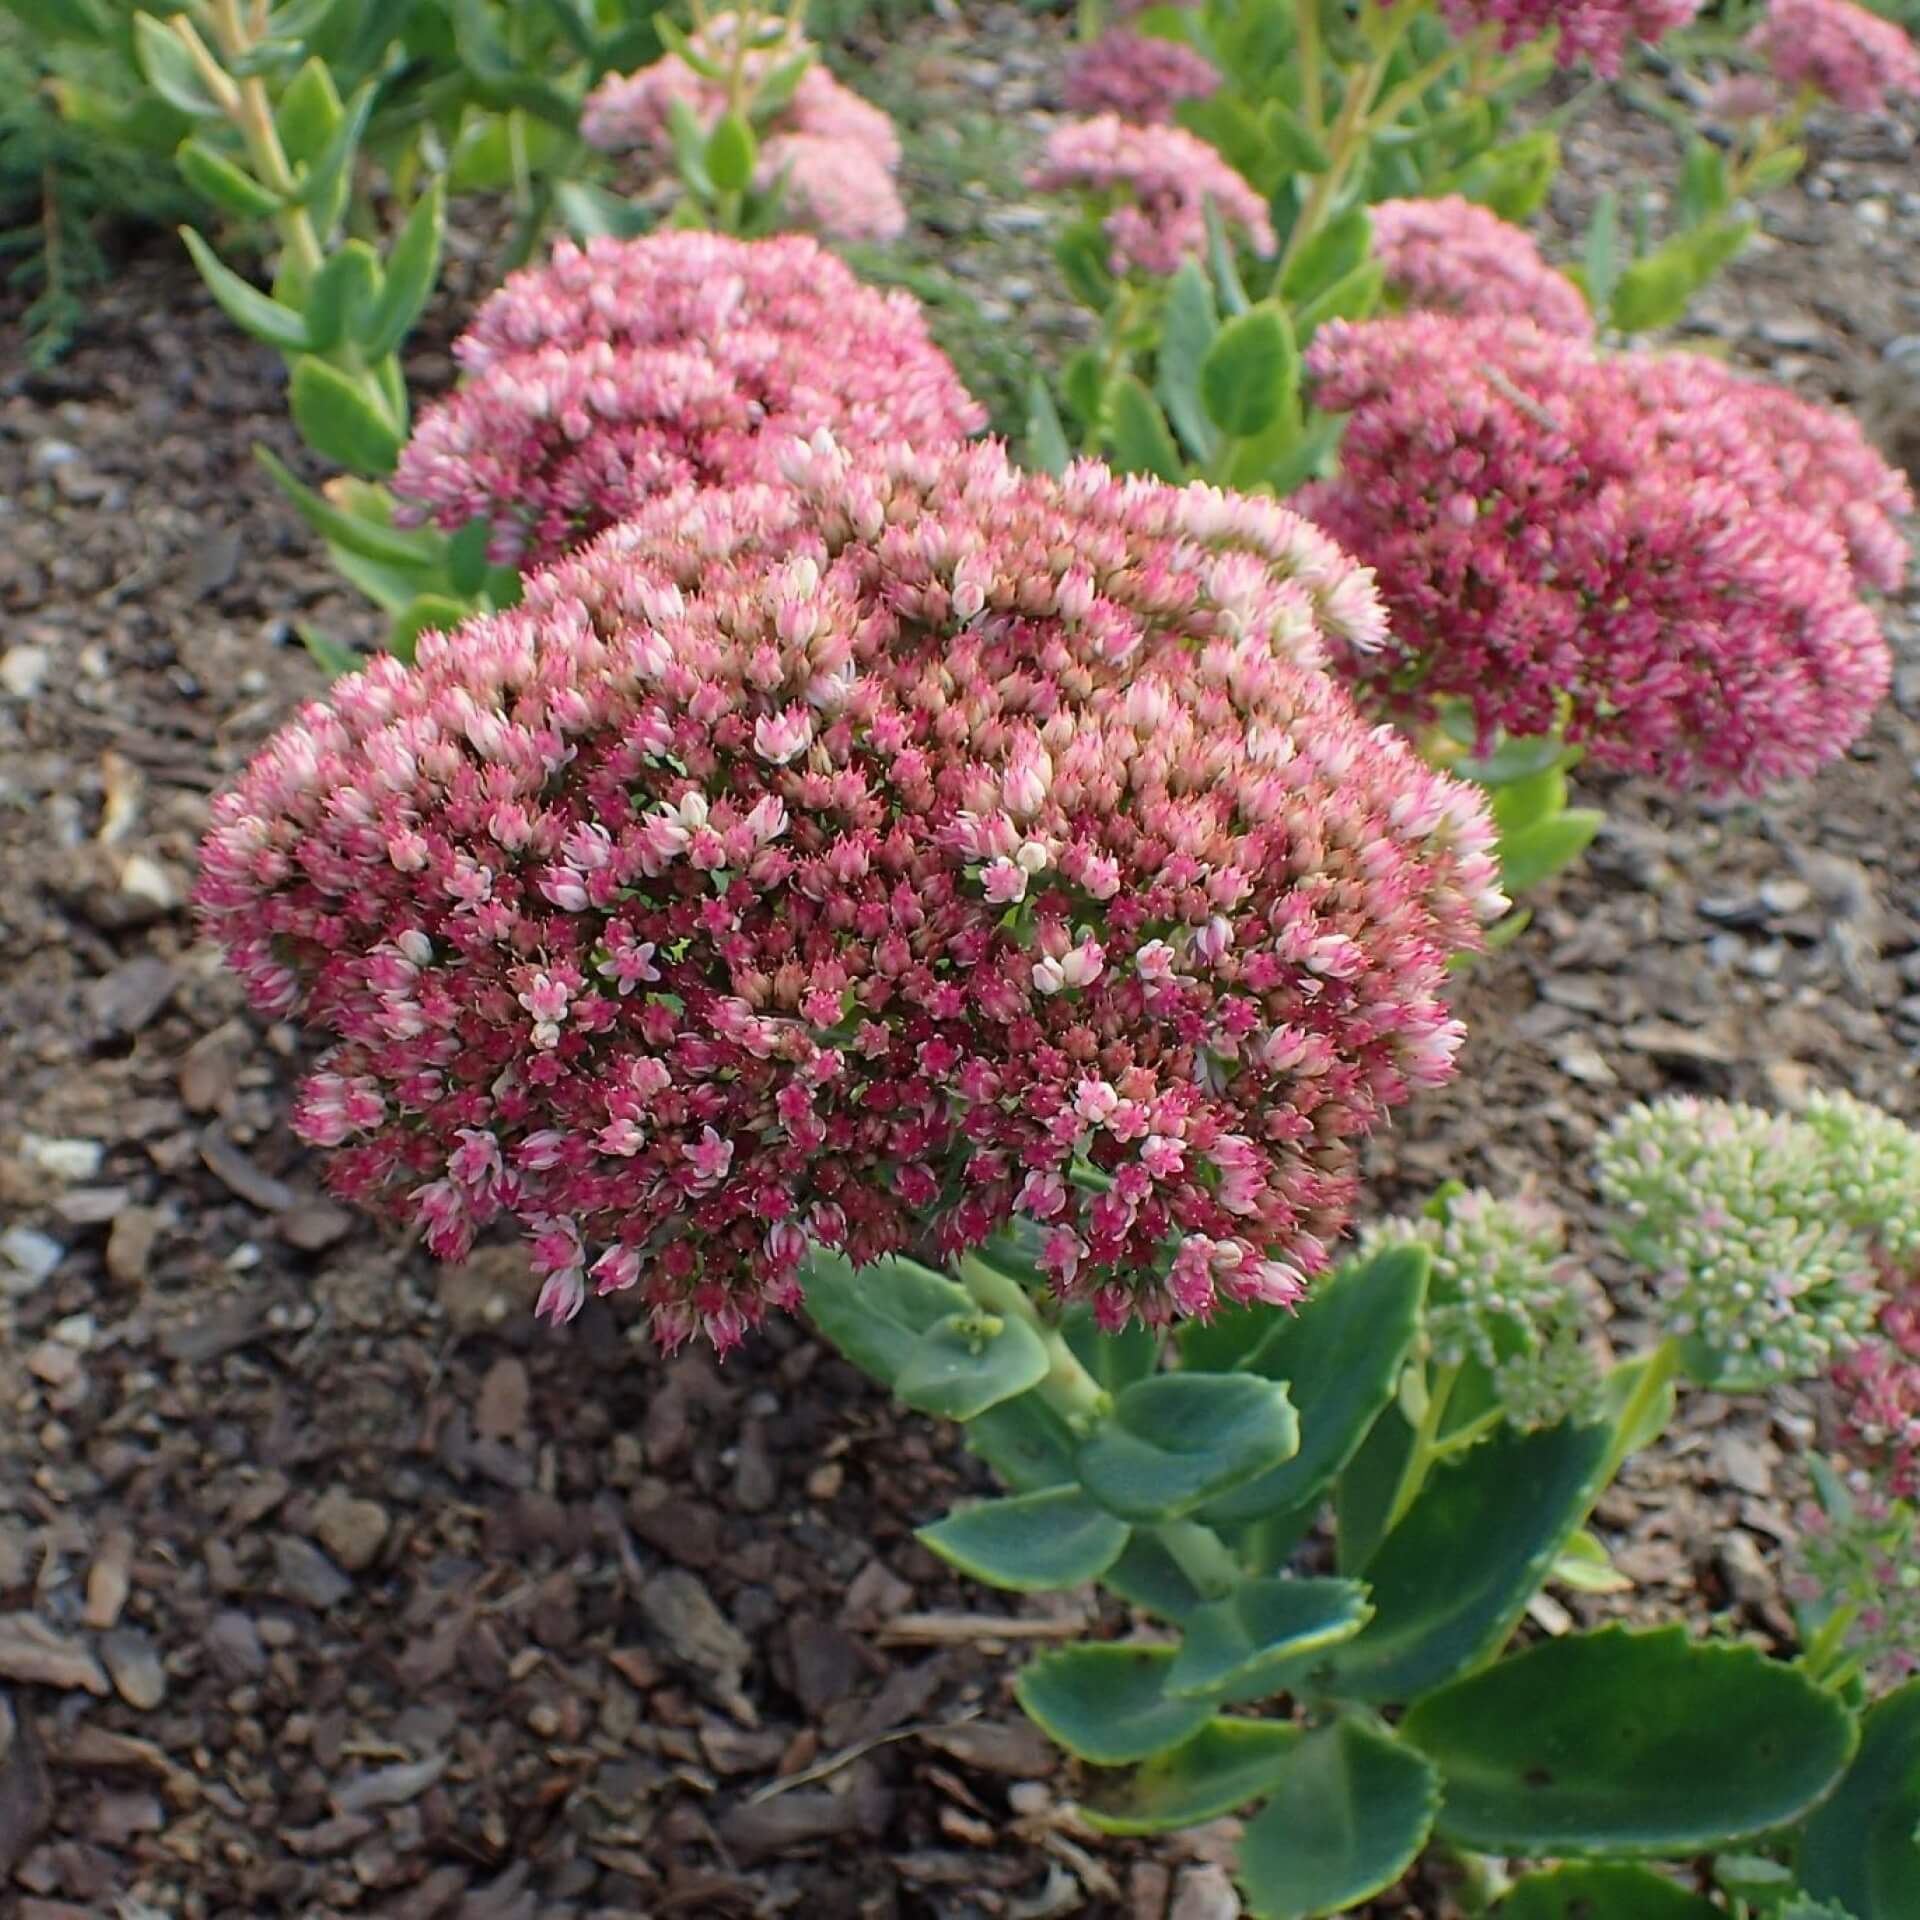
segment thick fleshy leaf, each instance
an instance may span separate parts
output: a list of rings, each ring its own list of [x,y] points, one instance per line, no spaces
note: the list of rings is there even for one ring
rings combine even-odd
[[[1130,1528],[1092,1503],[1075,1487],[1061,1487],[1017,1497],[986,1501],[956,1511],[915,1533],[921,1542],[962,1571],[989,1584],[1014,1591],[1038,1591],[1076,1586],[1105,1572],[1128,1543]]]
[[[1425,1759],[1379,1724],[1344,1717],[1305,1736],[1294,1749],[1266,1807],[1247,1826],[1240,1845],[1239,1874],[1254,1920],[1305,1920],[1344,1912],[1394,1883],[1419,1854],[1431,1830],[1439,1795],[1439,1779]]]
[[[174,155],[182,177],[197,194],[231,216],[242,219],[267,219],[285,207],[285,197],[265,186],[203,139],[190,137],[181,142]]]
[[[419,596],[394,613],[389,628],[386,648],[398,659],[409,664],[414,660],[420,635],[430,631],[448,632],[457,627],[474,610],[469,604],[442,593],[427,593]]]
[[[816,1248],[803,1271],[806,1306],[815,1326],[848,1360],[890,1388],[904,1363],[926,1330],[949,1315],[966,1311],[973,1303],[964,1288],[934,1271],[904,1258],[889,1257],[857,1270],[842,1254]]]
[[[723,115],[707,138],[704,157],[707,172],[715,187],[724,192],[741,191],[751,182],[758,157],[758,142],[746,118],[738,112],[729,112]]]
[[[1495,1920],[1725,1920],[1718,1907],[1650,1869],[1631,1864],[1617,1863],[1568,1866],[1520,1878],[1496,1910]]]
[[[428,570],[439,565],[446,545],[445,537],[430,529],[395,530],[384,517],[376,520],[361,512],[348,512],[297,479],[268,448],[258,445],[254,453],[311,527],[324,537],[368,559],[398,568]]]
[[[313,275],[303,311],[313,352],[330,352],[344,336],[357,337],[378,301],[385,278],[377,256],[367,242],[353,238],[344,242]]]
[[[1199,382],[1201,365],[1219,330],[1211,285],[1197,260],[1185,260],[1169,288],[1156,363],[1156,392],[1168,418],[1193,459],[1204,462],[1211,459],[1218,445],[1218,432],[1203,406]]]
[[[967,1446],[981,1457],[1014,1492],[1031,1492],[1068,1485],[1075,1481],[1074,1454],[1076,1435],[1038,1392],[1029,1392],[995,1405],[964,1426]]]
[[[431,294],[438,277],[444,233],[445,180],[437,177],[416,203],[388,255],[382,291],[360,335],[361,351],[374,360],[397,349],[410,331]]]
[[[222,263],[212,249],[194,229],[184,226],[179,232],[211,295],[228,317],[260,342],[285,352],[304,352],[311,343],[304,315],[258,290]]]
[[[1163,1520],[1184,1514],[1291,1457],[1299,1446],[1298,1422],[1283,1386],[1244,1374],[1171,1373],[1136,1382],[1117,1397],[1111,1414],[1082,1443],[1075,1462],[1086,1491],[1112,1512],[1131,1520]]]
[[[133,53],[143,76],[156,93],[178,112],[197,117],[216,117],[223,112],[184,41],[159,20],[143,12],[134,13],[131,24]]]
[[[1838,1902],[1861,1920],[1910,1920],[1920,1912],[1920,1802],[1920,1680],[1911,1681],[1879,1701],[1865,1717],[1858,1754],[1833,1794],[1808,1820],[1801,1850],[1801,1883],[1809,1895]]]
[[[965,1421],[1036,1386],[1049,1372],[1049,1355],[1037,1332],[1022,1318],[992,1314],[971,1303],[965,1310],[943,1318],[926,1331],[903,1361],[893,1389],[908,1406],[937,1417]]]
[[[1155,1372],[1159,1354],[1159,1340],[1152,1330],[1136,1320],[1117,1333],[1102,1332],[1090,1308],[1083,1304],[1071,1308],[1062,1317],[1059,1329],[1070,1350],[1089,1374],[1104,1389],[1115,1393]],[[1005,1268],[1005,1260],[996,1256],[996,1263]]]
[[[1384,1538],[1387,1519],[1413,1446],[1413,1431],[1395,1403],[1388,1404],[1375,1419],[1359,1449],[1341,1471],[1334,1486],[1337,1569],[1346,1575],[1362,1572]]]
[[[1292,1459],[1211,1504],[1202,1516],[1210,1524],[1231,1524],[1301,1507],[1320,1496],[1347,1464],[1390,1399],[1416,1333],[1430,1262],[1426,1250],[1404,1245],[1343,1268],[1316,1286],[1295,1315],[1277,1315],[1261,1344],[1238,1362],[1242,1369],[1285,1382],[1300,1418],[1301,1446]]]
[[[1024,462],[1029,468],[1058,478],[1072,460],[1072,451],[1045,376],[1036,370],[1029,377],[1025,423]]]
[[[312,449],[356,474],[380,476],[391,472],[397,462],[402,442],[382,410],[352,378],[326,361],[304,356],[296,363],[289,387],[289,406],[297,429]]]
[[[1271,1677],[1288,1665],[1354,1637],[1372,1614],[1364,1584],[1340,1579],[1276,1578],[1243,1582],[1231,1594],[1195,1609],[1184,1622],[1184,1639],[1166,1686],[1169,1694],[1201,1696],[1217,1701],[1227,1698],[1255,1698],[1268,1691]]]
[[[1168,482],[1178,482],[1183,476],[1183,461],[1158,404],[1137,376],[1125,373],[1113,380],[1108,390],[1108,440],[1114,466],[1123,473],[1144,473]]]
[[[1800,1672],[1744,1646],[1694,1643],[1676,1626],[1649,1631],[1612,1628],[1545,1641],[1415,1703],[1400,1731],[1439,1767],[1447,1785],[1440,1827],[1450,1840],[1481,1851],[1564,1857],[1678,1855],[1708,1850],[1791,1823],[1835,1786],[1852,1752],[1856,1729],[1841,1703]]]
[[[1255,438],[1298,409],[1299,357],[1286,312],[1276,304],[1266,302],[1228,321],[1217,334],[1199,369],[1200,390],[1207,414],[1221,431],[1236,438]]]
[[[1329,1656],[1333,1674],[1325,1683],[1336,1696],[1386,1702],[1407,1701],[1470,1670],[1502,1646],[1606,1483],[1611,1436],[1609,1427],[1566,1424],[1522,1435],[1504,1428],[1432,1474],[1414,1504],[1365,1566],[1376,1615],[1364,1631]]]
[[[1160,1540],[1150,1533],[1136,1532],[1123,1553],[1102,1577],[1103,1584],[1123,1600],[1177,1624],[1183,1624],[1206,1598]]]
[[[1265,1795],[1282,1775],[1303,1735],[1301,1730],[1281,1721],[1216,1718],[1185,1744],[1145,1761],[1119,1786],[1098,1790],[1098,1798],[1080,1803],[1080,1814],[1096,1829],[1116,1835],[1137,1835],[1173,1831],[1214,1819]]]
[[[1175,1658],[1171,1647],[1109,1643],[1076,1645],[1042,1657],[1021,1673],[1015,1689],[1022,1708],[1046,1733],[1073,1754],[1096,1765],[1124,1765],[1143,1760],[1187,1741],[1214,1717],[1208,1704],[1167,1698],[1163,1684]]]
[[[1606,817],[1599,810],[1587,808],[1568,809],[1500,836],[1497,846],[1503,885],[1511,894],[1527,890],[1571,864],[1593,841]]]

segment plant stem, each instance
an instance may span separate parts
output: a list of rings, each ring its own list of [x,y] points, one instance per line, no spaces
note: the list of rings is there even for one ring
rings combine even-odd
[[[1101,1418],[1110,1409],[1111,1398],[1075,1356],[1058,1329],[1044,1321],[1025,1287],[975,1252],[962,1256],[955,1266],[956,1277],[980,1306],[1003,1316],[1022,1319],[1038,1336],[1049,1353],[1049,1371],[1037,1389],[1057,1413],[1079,1431]]]
[[[1154,1529],[1154,1535],[1194,1585],[1208,1599],[1220,1598],[1233,1591],[1245,1577],[1245,1570],[1228,1547],[1213,1530],[1193,1520],[1181,1519],[1163,1523]]]
[[[1415,1502],[1442,1450],[1439,1440],[1441,1424],[1462,1368],[1460,1362],[1440,1367],[1428,1381],[1426,1402],[1415,1430],[1412,1447],[1403,1469],[1381,1536],[1391,1533]]]
[[[1682,1369],[1681,1343],[1677,1337],[1669,1336],[1648,1356],[1641,1376],[1616,1420],[1614,1445],[1606,1471],[1606,1478],[1610,1483],[1632,1450],[1627,1438],[1642,1421],[1666,1387],[1678,1377]]]
[[[1300,72],[1302,92],[1302,115],[1310,132],[1317,139],[1323,131],[1325,110],[1319,11],[1319,0],[1296,0],[1296,55]]]

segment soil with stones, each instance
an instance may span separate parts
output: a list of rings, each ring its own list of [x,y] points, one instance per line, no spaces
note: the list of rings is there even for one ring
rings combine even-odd
[[[1013,1706],[1009,1676],[1034,1644],[1129,1623],[1085,1594],[1021,1603],[959,1582],[911,1534],[985,1479],[949,1431],[894,1408],[797,1325],[776,1326],[721,1368],[697,1353],[664,1363],[597,1305],[557,1336],[532,1325],[525,1263],[499,1248],[452,1270],[332,1205],[285,1123],[301,1042],[249,1018],[184,906],[209,796],[317,682],[293,629],[370,632],[250,456],[258,440],[293,458],[275,358],[238,340],[167,246],[131,263],[64,366],[0,383],[0,1420],[0,1908],[22,1920],[360,1914],[411,1920],[659,1915],[1228,1920],[1230,1822],[1150,1849],[1099,1840],[1071,1814],[1076,1779]],[[1606,787],[1607,834],[1513,949],[1464,978],[1473,1035],[1460,1081],[1415,1106],[1372,1155],[1378,1205],[1407,1205],[1444,1175],[1540,1189],[1572,1212],[1625,1347],[1644,1299],[1605,1256],[1586,1167],[1596,1131],[1628,1100],[1682,1087],[1788,1105],[1814,1085],[1844,1085],[1920,1119],[1920,871],[1911,830],[1920,735],[1920,644],[1911,603],[1887,613],[1902,659],[1898,693],[1855,753],[1807,787],[1760,806],[1678,806],[1630,782]],[[1735,354],[1813,392],[1863,403],[1891,443],[1920,424],[1896,337],[1920,331],[1920,208],[1909,127],[1816,124],[1808,181],[1769,210],[1766,241],[1715,291],[1702,320]],[[1639,1610],[1719,1615],[1773,1645],[1789,1631],[1775,1576],[1818,1406],[1786,1393],[1763,1405],[1693,1396],[1667,1444],[1632,1464],[1598,1518]],[[949,19],[914,48],[915,69],[991,102],[982,71],[1017,41],[1020,125],[1044,120],[1042,28],[996,13],[984,38]],[[1558,213],[1574,221],[1600,179],[1671,178],[1666,130],[1609,106],[1573,138]],[[1446,1888],[1415,1880],[1376,1905],[1377,1915],[1448,1915]],[[1550,1594],[1529,1630],[1552,1632],[1591,1604]],[[981,205],[983,246],[1028,229]],[[445,354],[425,354],[419,384],[445,382]],[[1043,240],[1019,270],[1048,284]]]

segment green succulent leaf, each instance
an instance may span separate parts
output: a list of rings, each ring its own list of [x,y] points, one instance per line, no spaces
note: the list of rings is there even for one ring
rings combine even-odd
[[[304,311],[313,352],[330,352],[345,337],[357,336],[380,297],[383,276],[377,256],[365,240],[347,239],[323,264],[311,280]]]
[[[1283,1776],[1303,1736],[1301,1730],[1284,1722],[1218,1717],[1182,1745],[1146,1760],[1121,1783],[1096,1789],[1095,1797],[1080,1802],[1079,1810],[1090,1826],[1112,1835],[1133,1836],[1174,1831],[1218,1818],[1265,1795]]]
[[[716,188],[723,192],[739,192],[751,183],[758,157],[758,144],[752,128],[742,114],[731,110],[722,116],[707,138],[704,157],[707,174]]]
[[[1214,1717],[1208,1704],[1165,1697],[1164,1683],[1175,1656],[1170,1648],[1135,1644],[1091,1643],[1066,1648],[1038,1659],[1020,1675],[1015,1692],[1024,1711],[1056,1742],[1081,1759],[1097,1765],[1128,1765],[1186,1742]]]
[[[1024,459],[1029,468],[1058,478],[1072,461],[1072,451],[1045,376],[1036,369],[1029,376],[1025,422]]]
[[[1624,1863],[1567,1866],[1521,1877],[1495,1911],[1495,1920],[1725,1920],[1719,1908],[1646,1867]]]
[[[893,1388],[906,1405],[936,1417],[965,1421],[1036,1386],[1047,1374],[1050,1363],[1046,1348],[1034,1328],[1021,1318],[999,1316],[970,1303],[966,1309],[948,1316],[928,1328],[903,1362]]]
[[[1800,1853],[1800,1879],[1807,1894],[1839,1903],[1859,1920],[1909,1920],[1920,1911],[1920,1784],[1920,1682],[1917,1678],[1884,1697],[1866,1714],[1858,1753],[1836,1789],[1807,1822]]]
[[[1371,221],[1365,206],[1353,206],[1319,229],[1297,252],[1281,279],[1281,293],[1297,304],[1312,300],[1366,260],[1371,246]]]
[[[1245,1374],[1212,1375],[1176,1372],[1136,1382],[1117,1396],[1111,1414],[1082,1441],[1075,1462],[1087,1492],[1108,1510],[1128,1520],[1162,1521],[1186,1513],[1292,1457],[1299,1445],[1299,1426],[1284,1386]]]
[[[1090,1307],[1082,1303],[1071,1308],[1061,1317],[1060,1332],[1071,1352],[1101,1388],[1114,1393],[1154,1373],[1159,1353],[1159,1339],[1152,1330],[1135,1320],[1117,1334],[1101,1331]]]
[[[438,176],[413,207],[387,258],[384,283],[358,337],[362,351],[375,360],[397,350],[413,327],[438,281],[444,234],[445,180]]]
[[[206,83],[183,41],[158,19],[144,12],[135,12],[132,21],[133,52],[141,72],[151,89],[177,111],[196,118],[218,117],[224,111]]]
[[[266,344],[288,354],[308,351],[311,338],[304,315],[259,291],[224,265],[203,238],[191,227],[180,228],[181,237],[217,305],[244,331]]]
[[[1041,1591],[1075,1586],[1102,1575],[1126,1546],[1131,1528],[1094,1505],[1075,1487],[1061,1487],[1011,1498],[986,1501],[959,1510],[916,1532],[916,1538],[952,1565],[988,1584],[1014,1591]]]
[[[1604,812],[1594,809],[1569,809],[1500,836],[1497,847],[1503,886],[1511,893],[1527,890],[1571,864],[1592,844],[1605,820]]]
[[[1208,243],[1208,264],[1220,312],[1228,317],[1246,314],[1251,304],[1237,269],[1233,245],[1215,202],[1210,195],[1205,202],[1203,211]]]
[[[1391,1398],[1418,1329],[1430,1263],[1425,1249],[1401,1245],[1362,1262],[1349,1263],[1316,1285],[1294,1315],[1271,1311],[1264,1340],[1238,1363],[1243,1370],[1286,1382],[1299,1412],[1302,1445],[1290,1460],[1210,1504],[1201,1516],[1210,1525],[1242,1523],[1272,1512],[1298,1509],[1321,1495],[1346,1466]]]
[[[1037,1392],[1029,1392],[997,1404],[968,1423],[964,1430],[968,1447],[985,1461],[1005,1484],[1017,1492],[1031,1492],[1065,1485],[1073,1481],[1075,1436],[1066,1423]]]
[[[1198,377],[1206,412],[1221,431],[1236,438],[1255,438],[1298,413],[1299,357],[1287,315],[1276,303],[1264,302],[1224,323],[1203,359]]]
[[[275,114],[275,128],[288,159],[295,167],[312,167],[330,147],[344,118],[345,112],[327,62],[317,56],[308,58],[285,89]]]
[[[312,449],[355,473],[380,476],[393,472],[403,443],[383,411],[351,377],[322,359],[303,357],[297,361],[289,387],[290,410],[297,429]]]
[[[1336,1562],[1339,1572],[1351,1574],[1363,1571],[1384,1538],[1386,1523],[1413,1449],[1413,1430],[1394,1403],[1387,1405],[1371,1425],[1361,1445],[1338,1475],[1333,1488],[1336,1535]]]
[[[1439,1778],[1424,1758],[1376,1722],[1344,1717],[1306,1735],[1293,1750],[1265,1808],[1247,1825],[1240,1846],[1239,1874],[1254,1920],[1309,1920],[1346,1911],[1395,1883],[1425,1846],[1439,1800]]]
[[[1063,230],[1054,244],[1055,259],[1071,295],[1095,313],[1105,313],[1112,300],[1116,285],[1109,264],[1110,244],[1098,221],[1082,220]]]
[[[1264,110],[1262,128],[1287,173],[1322,174],[1330,170],[1332,162],[1324,143],[1308,129],[1304,121],[1281,101],[1268,101]]]
[[[1288,1666],[1350,1639],[1363,1628],[1372,1611],[1364,1584],[1333,1578],[1272,1578],[1244,1581],[1228,1595],[1194,1609],[1184,1621],[1184,1638],[1166,1686],[1170,1696],[1253,1699],[1271,1690],[1275,1677]]]
[[[1123,473],[1144,473],[1171,483],[1183,478],[1184,464],[1158,404],[1142,382],[1133,374],[1122,374],[1112,381],[1107,392],[1108,438],[1114,466]]]
[[[1125,1550],[1102,1577],[1102,1583],[1125,1602],[1181,1625],[1204,1603],[1206,1598],[1160,1540],[1150,1533],[1136,1532]]]
[[[428,569],[438,566],[445,544],[442,536],[430,530],[400,531],[385,523],[344,511],[296,478],[269,448],[256,446],[256,456],[309,524],[320,535],[366,558],[394,567]]]
[[[1364,1566],[1376,1614],[1361,1635],[1331,1653],[1328,1689],[1340,1697],[1386,1702],[1409,1701],[1490,1658],[1506,1640],[1607,1481],[1612,1433],[1606,1426],[1564,1423],[1525,1434],[1505,1427],[1435,1470],[1412,1505]]]
[[[923,1335],[943,1318],[970,1310],[972,1297],[954,1281],[912,1261],[892,1255],[858,1270],[839,1253],[816,1247],[803,1271],[806,1308],[816,1327],[849,1361],[890,1388]]]
[[[599,237],[632,238],[650,230],[655,223],[654,214],[645,207],[593,182],[563,181],[554,182],[555,208],[567,230],[579,240]]]
[[[304,649],[330,681],[357,670],[365,664],[363,656],[350,646],[309,625],[297,624],[296,629]]]
[[[1441,1831],[1455,1843],[1482,1851],[1563,1857],[1683,1855],[1717,1848],[1794,1822],[1831,1790],[1851,1756],[1856,1731],[1843,1705],[1804,1674],[1745,1646],[1695,1643],[1677,1626],[1646,1631],[1614,1627],[1542,1642],[1416,1702],[1400,1731],[1438,1766],[1447,1784]]]
[[[417,596],[392,616],[386,647],[397,659],[409,664],[414,660],[419,636],[428,631],[448,632],[459,626],[473,610],[466,602],[441,593],[425,593]]]
[[[181,142],[174,158],[183,178],[195,192],[227,214],[242,220],[269,218],[285,206],[284,197],[263,184],[200,137],[189,137]]]
[[[1155,390],[1170,422],[1193,460],[1210,461],[1218,445],[1219,433],[1207,414],[1200,392],[1200,369],[1219,330],[1212,289],[1198,262],[1190,259],[1184,262],[1169,288],[1161,338],[1157,353]]]

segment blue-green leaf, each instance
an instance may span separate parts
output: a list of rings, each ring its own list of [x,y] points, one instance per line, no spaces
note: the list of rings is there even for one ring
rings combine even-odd
[[[1015,1687],[1022,1708],[1054,1740],[1081,1759],[1100,1765],[1125,1765],[1156,1755],[1189,1739],[1214,1717],[1206,1703],[1168,1699],[1163,1684],[1174,1660],[1171,1648],[1138,1644],[1079,1644],[1042,1657],[1023,1671]]]
[[[1801,1882],[1809,1895],[1838,1902],[1859,1920],[1912,1920],[1920,1911],[1920,1697],[1919,1678],[1888,1694],[1866,1714],[1858,1754],[1831,1796],[1808,1819],[1800,1853]]]
[[[1216,1819],[1266,1794],[1282,1778],[1303,1733],[1282,1721],[1214,1718],[1186,1743],[1144,1761],[1122,1784],[1095,1788],[1095,1797],[1079,1803],[1082,1816],[1099,1831],[1124,1836],[1170,1832]]]
[[[913,1261],[892,1255],[858,1270],[842,1255],[824,1248],[814,1249],[802,1274],[807,1310],[817,1329],[849,1360],[889,1388],[924,1333],[947,1316],[969,1310],[972,1297],[955,1282]]]
[[[225,266],[194,228],[181,227],[181,237],[217,305],[248,334],[285,353],[308,351],[311,337],[302,314],[262,293]]]
[[[1196,1608],[1185,1618],[1183,1643],[1165,1687],[1169,1695],[1203,1697],[1216,1701],[1255,1698],[1274,1689],[1272,1684],[1284,1667],[1353,1638],[1372,1614],[1365,1586],[1355,1581],[1315,1578],[1275,1578],[1244,1581],[1226,1596]]]
[[[1182,1515],[1293,1456],[1299,1445],[1298,1422],[1283,1386],[1244,1374],[1212,1375],[1180,1372],[1138,1381],[1117,1396],[1111,1414],[1082,1441],[1076,1463],[1082,1483],[1095,1500],[1124,1519],[1158,1521]]]
[[[1102,1575],[1126,1546],[1131,1528],[1090,1502],[1077,1488],[1062,1487],[1006,1499],[989,1500],[960,1509],[917,1531],[915,1538],[960,1570],[991,1585],[1015,1591],[1041,1591],[1075,1586]]]

